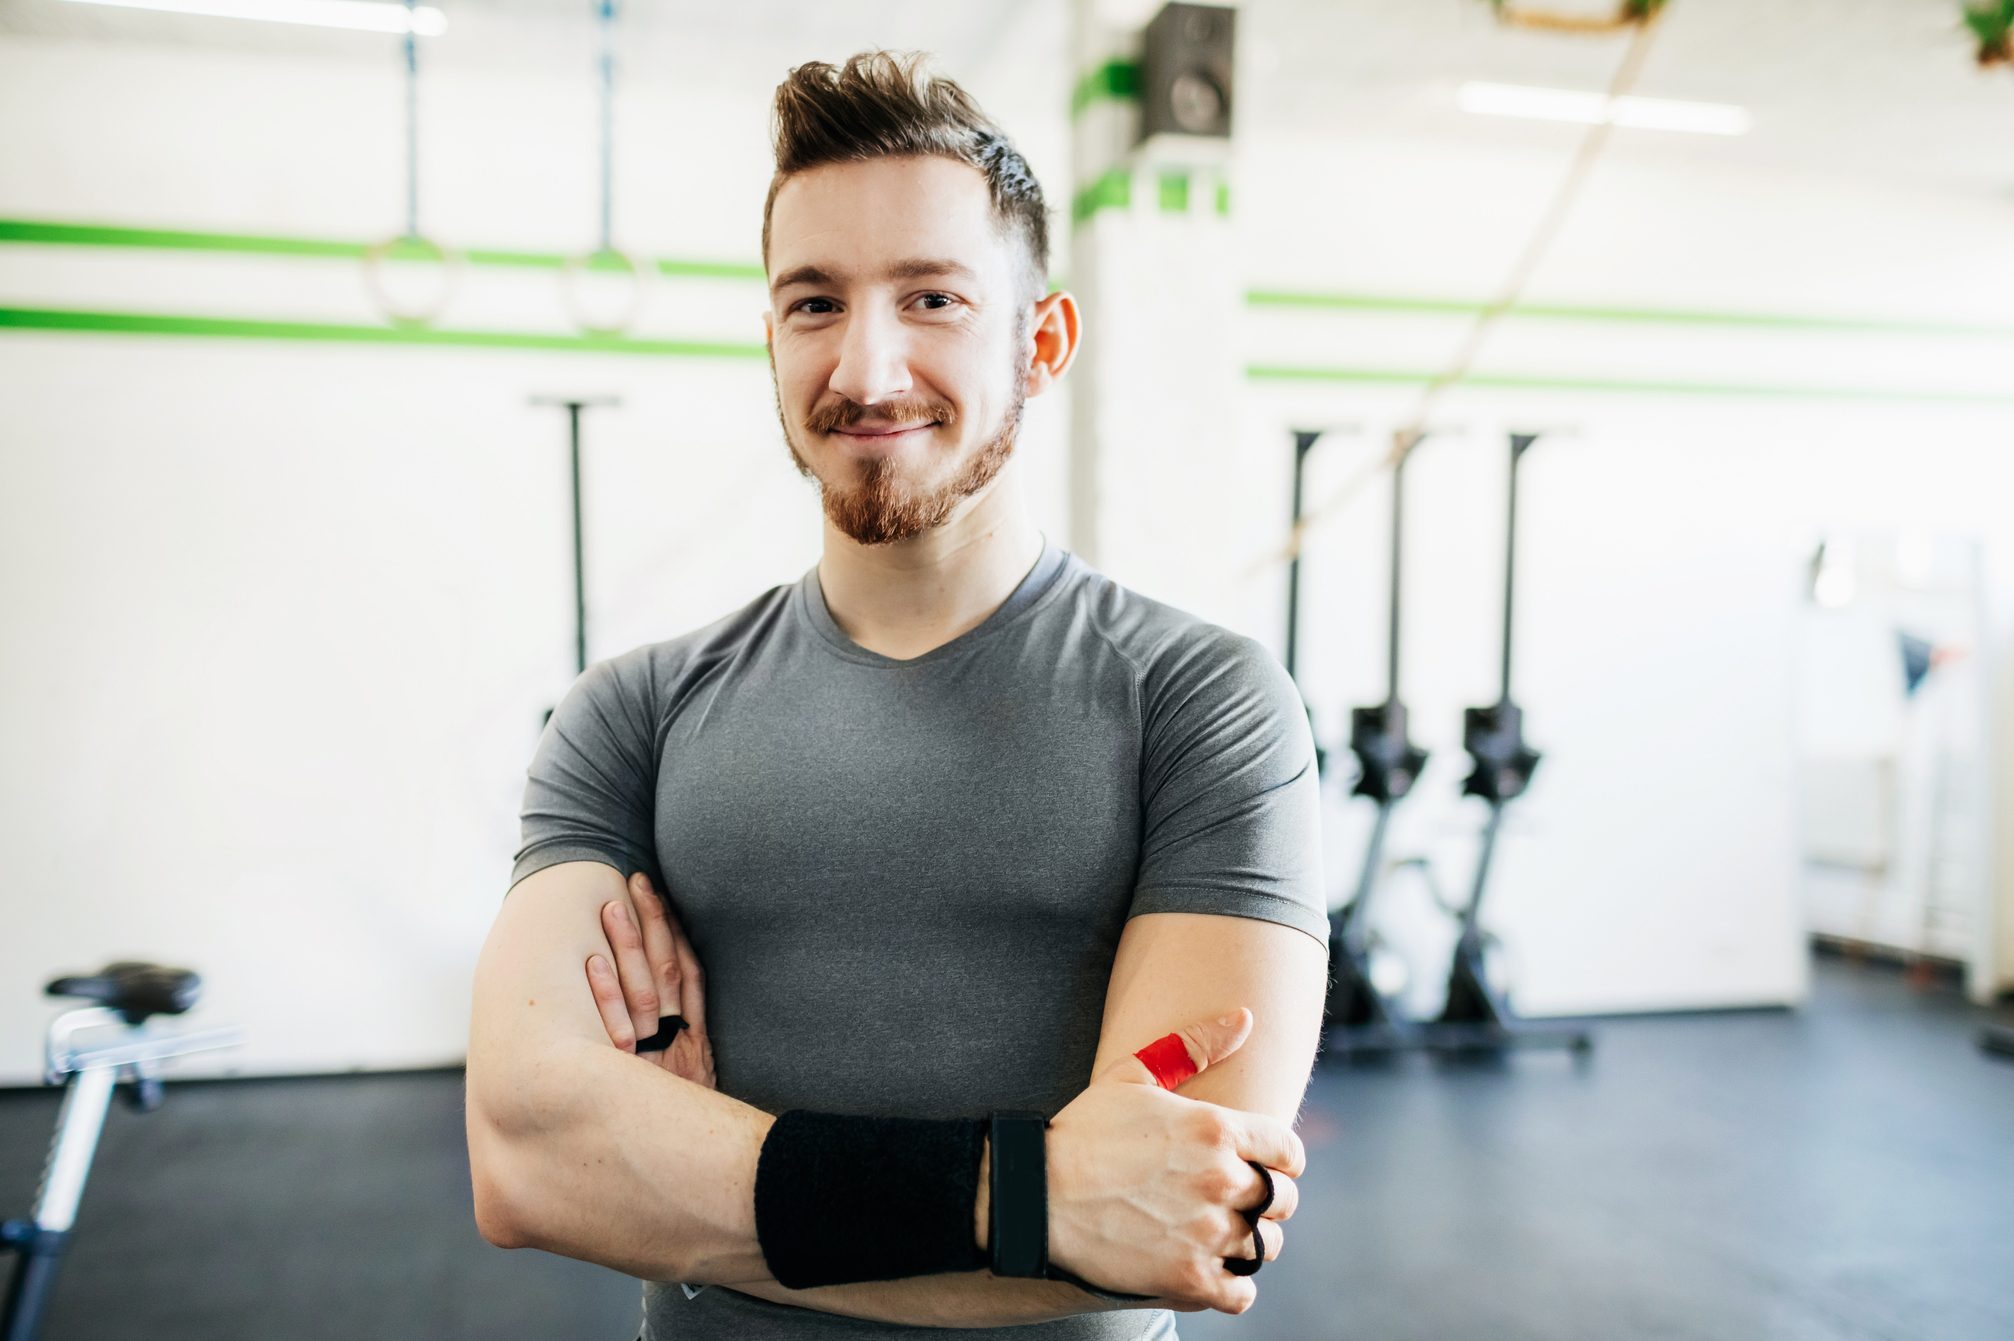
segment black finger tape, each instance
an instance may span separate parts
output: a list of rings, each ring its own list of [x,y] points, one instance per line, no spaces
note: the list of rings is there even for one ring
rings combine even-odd
[[[677,1036],[687,1025],[682,1015],[676,1014],[661,1016],[658,1031],[649,1038],[639,1041],[636,1048],[638,1052],[660,1051],[668,1049]]]

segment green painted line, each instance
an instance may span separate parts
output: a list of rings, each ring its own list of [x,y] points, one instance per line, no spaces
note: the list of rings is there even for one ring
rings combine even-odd
[[[2014,338],[2014,326],[1719,311],[1538,304],[1521,304],[1507,311],[1506,317],[1613,323],[1742,328],[1807,332],[1846,332],[1948,337]],[[1424,299],[1392,295],[1293,292],[1257,289],[1246,292],[1246,303],[1251,307],[1472,317],[1486,310],[1485,304],[1459,300]]]
[[[1215,208],[1218,215],[1225,217],[1229,217],[1231,213],[1231,188],[1228,182],[1221,182],[1217,185],[1215,199]]]
[[[231,252],[236,253],[361,259],[369,244],[322,239],[121,227],[0,219],[0,242]]]
[[[1140,67],[1137,61],[1115,58],[1086,73],[1073,88],[1071,99],[1071,117],[1073,121],[1094,102],[1105,100],[1122,101],[1138,99],[1140,92]]]
[[[524,332],[434,329],[414,326],[385,326],[52,309],[0,308],[0,329],[79,333],[579,352],[698,358],[765,359],[766,347],[755,344]],[[1700,383],[1473,373],[1462,385],[1484,388],[1727,397],[1758,397],[2014,407],[2014,394]],[[1435,374],[1400,370],[1249,365],[1244,374],[1253,382],[1410,386],[1430,383]]]
[[[1159,177],[1159,207],[1163,212],[1176,213],[1185,213],[1189,210],[1190,182],[1188,174],[1180,172],[1164,172]]]
[[[146,314],[47,309],[0,308],[0,329],[86,333],[498,349],[571,351],[703,358],[766,359],[765,345],[652,339],[609,336],[441,329],[413,326],[382,326],[209,317],[174,314]]]
[[[1504,374],[1471,374],[1463,378],[1459,386],[1498,389],[1599,392],[1662,395],[1796,399],[1841,399],[1861,401],[2014,407],[2014,394],[1958,391],[1945,392],[1855,387],[1782,386],[1755,384],[1706,383]],[[1260,364],[1246,366],[1245,375],[1250,381],[1289,383],[1337,383],[1361,385],[1426,385],[1441,374],[1386,369],[1324,368]]]
[[[1744,312],[1577,305],[1526,304],[1510,310],[1508,317],[1601,323],[1733,328],[1801,332],[1842,332],[1931,337],[2014,339],[2014,326]],[[0,243],[111,247],[361,260],[372,244],[338,239],[139,228],[62,222],[0,219]],[[1299,292],[1255,288],[1245,294],[1248,307],[1472,317],[1486,310],[1486,304],[1469,301],[1355,293]],[[1112,169],[1073,199],[1073,221],[1080,223],[1104,209],[1130,206],[1130,178],[1125,169]],[[658,272],[671,277],[761,281],[766,275],[760,264],[658,258]],[[563,254],[472,248],[460,253],[472,265],[558,270],[567,263]],[[1220,216],[1230,214],[1230,185],[1218,184],[1215,205]],[[393,247],[391,254],[425,254],[417,248]]]
[[[1080,225],[1105,209],[1130,207],[1132,174],[1126,168],[1112,168],[1073,197],[1072,212],[1073,223]]]
[[[88,246],[217,252],[235,254],[347,259],[361,259],[373,244],[336,239],[124,227],[27,220],[0,220],[0,243]],[[660,273],[671,277],[763,280],[766,274],[759,264],[657,258],[655,265]],[[471,265],[559,270],[568,262],[565,255],[471,247],[460,254]],[[421,247],[395,244],[388,254],[426,254]]]

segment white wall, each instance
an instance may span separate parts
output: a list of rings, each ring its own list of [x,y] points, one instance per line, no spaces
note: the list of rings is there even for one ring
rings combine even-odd
[[[591,660],[700,625],[799,575],[817,559],[817,499],[788,463],[762,362],[11,333],[0,335],[8,487],[0,491],[0,733],[0,833],[13,855],[0,942],[0,1083],[31,1081],[38,1068],[46,978],[126,956],[189,964],[206,973],[205,1017],[248,1027],[244,1049],[180,1064],[177,1073],[310,1071],[451,1064],[463,1055],[470,972],[518,847],[517,805],[542,716],[573,679],[570,501],[563,412],[529,407],[533,394],[615,394],[623,407],[590,412],[584,477]],[[330,55],[28,40],[0,40],[0,124],[38,130],[0,135],[0,215],[350,238],[384,237],[400,223],[396,63],[361,63],[333,37]],[[594,240],[586,42],[563,73],[445,69],[427,84],[429,230],[458,244],[573,252]],[[767,176],[764,83],[734,98],[627,84],[618,239],[657,255],[753,261]],[[347,262],[13,245],[0,249],[0,304],[374,323],[357,267]],[[667,283],[637,335],[760,343],[759,282]],[[565,332],[551,273],[473,268],[441,326]],[[1042,524],[1062,534],[1062,396],[1030,403],[1020,466]],[[1030,157],[1062,128],[1029,124]]]
[[[1482,805],[1461,799],[1460,707],[1495,698],[1507,430],[1559,427],[1528,459],[1523,495],[1516,692],[1545,763],[1509,822],[1490,919],[1511,946],[1522,1008],[1537,1014],[1796,1002],[1803,996],[1802,903],[1789,729],[1795,632],[1812,545],[1829,530],[1877,527],[1977,536],[1988,551],[1990,627],[1984,654],[2006,699],[2006,646],[2014,631],[2014,520],[2004,508],[2014,442],[2014,339],[1527,321],[1499,325],[1477,373],[1829,389],[1845,394],[1783,397],[1461,389],[1433,414],[1451,433],[1424,446],[1409,476],[1404,695],[1435,762],[1395,828],[1392,855],[1432,855],[1452,895],[1465,893]],[[1769,175],[1671,156],[1656,138],[1619,136],[1532,287],[1538,302],[2006,323],[2014,307],[2014,208],[2005,200],[1907,193],[1825,174]],[[1255,287],[1473,297],[1492,295],[1558,179],[1575,131],[1542,126],[1465,138],[1378,128],[1254,145],[1242,163],[1242,249]],[[1294,427],[1356,423],[1363,435],[1323,445],[1308,492],[1319,503],[1416,412],[1416,390],[1261,383],[1250,390],[1240,469],[1224,471],[1209,503],[1243,555],[1262,555],[1280,541]],[[1382,479],[1311,539],[1303,576],[1303,684],[1332,745],[1347,737],[1347,706],[1383,697],[1387,495]],[[1253,362],[1369,369],[1440,369],[1461,341],[1463,320],[1254,310],[1245,333]],[[1387,895],[1388,930],[1412,959],[1425,1000],[1443,988],[1451,929],[1403,884]],[[1226,561],[1222,585],[1196,599],[1253,628],[1283,624],[1284,579],[1278,566]],[[1369,803],[1343,802],[1329,859],[1338,902],[1353,888]],[[1998,884],[1980,889],[1982,924],[2014,922],[2014,885],[2004,851]],[[1972,981],[1978,996],[2014,979],[2014,958],[2002,953],[1996,974]],[[2011,814],[2003,726],[1996,814]]]
[[[593,658],[694,627],[815,560],[816,506],[779,447],[762,363],[24,334],[0,334],[7,488],[1,492],[0,839],[13,855],[0,942],[0,1083],[33,1078],[45,976],[127,954],[195,964],[211,981],[205,1016],[248,1026],[247,1048],[181,1069],[274,1072],[452,1063],[464,1042],[468,975],[517,845],[515,810],[539,718],[572,677],[565,449],[560,413],[526,407],[532,393],[618,393],[625,407],[592,417],[587,477]],[[1576,425],[1532,458],[1519,691],[1546,762],[1505,843],[1494,909],[1534,1012],[1795,1000],[1801,992],[1788,783],[1788,615],[1815,527],[1920,523],[1981,533],[1995,558],[2000,635],[2014,616],[2007,411],[1974,407],[1467,392],[1443,412],[1469,430],[1426,449],[1414,477],[1407,698],[1437,762],[1394,843],[1435,853],[1458,890],[1475,814],[1458,800],[1457,708],[1491,693],[1502,427]],[[0,214],[367,239],[399,224],[397,65],[390,52],[0,37]],[[1752,180],[1620,153],[1540,278],[1548,300],[1999,317],[2014,309],[2005,201],[1887,196],[1831,178]],[[1556,138],[1471,143],[1351,126],[1328,138],[1247,142],[1235,221],[1254,284],[1486,295],[1568,147]],[[547,66],[485,65],[443,44],[427,89],[427,226],[461,243],[571,251],[592,240],[590,40],[573,33]],[[618,235],[655,254],[751,260],[765,179],[764,97],[784,64],[857,43],[779,55],[733,94],[687,77],[625,84]],[[1833,337],[1751,339],[1521,324],[1490,353],[1491,367],[1695,379],[2005,387],[2005,347]],[[1147,566],[1114,574],[1279,645],[1281,572],[1262,565],[1285,513],[1289,423],[1355,421],[1382,433],[1409,413],[1407,390],[1252,386],[1201,518],[1221,547],[1220,575],[1175,589]],[[347,263],[0,247],[0,304],[371,320]],[[1371,490],[1310,548],[1306,682],[1327,735],[1380,688],[1383,498]],[[1443,321],[1256,315],[1245,335],[1255,359],[1423,368],[1447,356],[1460,327]],[[1066,71],[971,77],[1063,203]],[[640,334],[754,340],[757,285],[693,281],[667,289]],[[473,270],[448,324],[563,330],[548,274]],[[1063,397],[1031,405],[1025,464],[1039,517],[1063,533]],[[1353,869],[1363,807],[1338,800],[1331,871]],[[1392,904],[1424,964],[1438,924]],[[1363,443],[1337,442],[1318,467],[1335,479]]]

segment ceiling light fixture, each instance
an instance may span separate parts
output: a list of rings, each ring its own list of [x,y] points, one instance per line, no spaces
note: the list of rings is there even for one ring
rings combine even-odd
[[[272,21],[364,31],[401,34],[407,31],[408,11],[404,5],[373,0],[72,0],[72,2],[212,17]],[[419,6],[412,9],[411,29],[418,36],[438,36],[445,32],[445,14],[434,6]]]
[[[1650,98],[1628,95],[1614,98],[1598,93],[1473,81],[1461,85],[1456,102],[1462,110],[1474,113],[1593,124],[1609,123],[1621,127],[1733,136],[1747,133],[1753,121],[1746,109],[1735,105]]]

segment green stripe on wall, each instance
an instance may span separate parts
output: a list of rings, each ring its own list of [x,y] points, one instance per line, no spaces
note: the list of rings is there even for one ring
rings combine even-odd
[[[1596,323],[1712,327],[1816,333],[1845,332],[1933,337],[2014,339],[2014,326],[1890,319],[1587,305],[1527,304],[1514,308],[1507,316]],[[0,243],[119,247],[357,260],[366,253],[368,243],[335,239],[125,227],[61,222],[0,219]],[[1300,292],[1259,288],[1246,292],[1247,305],[1257,308],[1471,317],[1485,310],[1486,304],[1470,301],[1356,293]],[[1130,180],[1124,169],[1114,169],[1073,199],[1073,217],[1078,223],[1103,209],[1130,204]],[[658,258],[657,269],[668,276],[760,281],[766,276],[760,264]],[[472,248],[462,254],[471,264],[558,270],[567,259],[559,254]],[[1230,186],[1218,186],[1216,206],[1220,215],[1230,212]]]
[[[46,309],[0,308],[0,329],[88,333],[500,349],[564,351],[706,358],[767,359],[763,344],[644,339],[630,337],[442,329],[208,317],[174,314],[143,314]]]
[[[697,358],[764,359],[764,345],[602,336],[419,328],[49,309],[0,308],[0,329],[77,333],[580,352]],[[1472,374],[1462,384],[1478,388],[1934,404],[2014,408],[2014,394],[1977,392],[1676,382],[1530,375]],[[1402,386],[1424,385],[1437,374],[1406,370],[1249,365],[1244,374],[1253,382]]]
[[[2014,394],[1958,391],[1947,392],[1855,387],[1784,386],[1734,383],[1706,383],[1532,375],[1471,373],[1463,378],[1459,386],[1494,389],[1601,392],[1664,395],[1860,401],[2014,407]],[[1264,382],[1407,386],[1426,384],[1442,374],[1388,369],[1324,368],[1276,365],[1247,365],[1245,375],[1249,381]]]
[[[0,220],[0,243],[15,243],[206,251],[238,254],[347,259],[361,259],[372,244],[319,238],[139,228],[23,220]],[[766,277],[761,265],[695,260],[655,259],[657,270],[666,276],[760,280]],[[559,254],[496,249],[470,248],[460,254],[469,264],[504,267],[560,269],[569,258]]]
[[[1879,318],[1862,318],[1668,309],[1542,304],[1520,304],[1505,314],[1512,318],[1539,318],[1607,323],[1726,327],[1814,332],[1849,332],[1928,336],[2014,338],[2014,326],[1910,321]],[[1486,310],[1487,304],[1464,301],[1346,293],[1308,293],[1255,289],[1246,291],[1246,304],[1255,307],[1473,317]]]
[[[1190,179],[1187,173],[1167,172],[1159,175],[1158,188],[1159,207],[1163,212],[1185,213],[1189,210],[1190,190]]]
[[[1131,172],[1122,168],[1115,168],[1108,171],[1090,185],[1077,193],[1073,199],[1072,216],[1074,223],[1080,225],[1104,209],[1129,207],[1131,200]]]
[[[1071,98],[1071,118],[1075,119],[1094,102],[1104,100],[1129,100],[1138,98],[1140,89],[1140,68],[1138,62],[1124,59],[1112,59],[1085,74],[1074,87]]]

